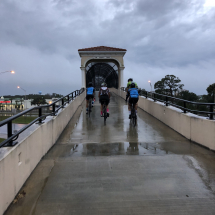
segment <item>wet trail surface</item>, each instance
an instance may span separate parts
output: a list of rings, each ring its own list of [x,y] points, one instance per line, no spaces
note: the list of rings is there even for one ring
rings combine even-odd
[[[55,145],[38,165],[21,190],[25,190],[26,195],[16,203],[11,205],[5,214],[22,215],[32,214],[36,215],[61,214],[65,215],[74,214],[168,214],[215,214],[215,154],[212,152],[189,141],[156,119],[139,109],[138,113],[137,126],[133,127],[129,122],[127,106],[123,99],[113,95],[110,104],[110,115],[105,126],[100,114],[100,107],[97,99],[90,118],[85,113],[85,103],[79,108]]]

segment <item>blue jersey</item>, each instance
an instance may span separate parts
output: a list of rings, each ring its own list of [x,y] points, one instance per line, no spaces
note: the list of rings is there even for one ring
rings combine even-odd
[[[138,89],[136,88],[130,88],[128,91],[130,95],[130,98],[138,98],[139,94],[138,93]]]
[[[93,95],[94,91],[94,87],[91,87],[87,88],[87,95]]]

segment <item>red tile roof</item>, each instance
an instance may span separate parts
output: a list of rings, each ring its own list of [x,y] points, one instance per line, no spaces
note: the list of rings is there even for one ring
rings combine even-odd
[[[101,46],[97,46],[99,47],[94,47],[88,48],[80,49],[77,51],[128,51],[125,49],[111,47]]]

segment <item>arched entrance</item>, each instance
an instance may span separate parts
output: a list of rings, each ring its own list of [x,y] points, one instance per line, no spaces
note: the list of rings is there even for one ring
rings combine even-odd
[[[122,49],[102,46],[90,48],[83,49],[79,49],[78,51],[81,58],[81,67],[80,67],[82,71],[82,87],[86,88],[87,87],[89,82],[92,82],[95,88],[99,88],[102,82],[103,82],[107,83],[108,87],[114,87],[116,88],[123,87],[123,76],[124,64],[123,57],[126,53],[126,49]]]
[[[118,88],[118,65],[114,64],[116,63],[108,62],[92,62],[88,64],[86,68],[86,85],[88,88],[88,83],[91,82],[92,82],[94,87],[97,89],[101,86],[101,83],[105,82],[109,88]]]

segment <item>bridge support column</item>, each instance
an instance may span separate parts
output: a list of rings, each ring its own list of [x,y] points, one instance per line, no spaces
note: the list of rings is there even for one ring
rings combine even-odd
[[[123,78],[123,72],[125,67],[120,67],[119,70],[118,77],[119,75],[118,79],[119,77],[118,81],[119,79],[118,84],[118,88],[124,87]]]
[[[80,68],[82,72],[82,88],[85,88],[86,90],[86,76],[85,67],[80,67]]]

